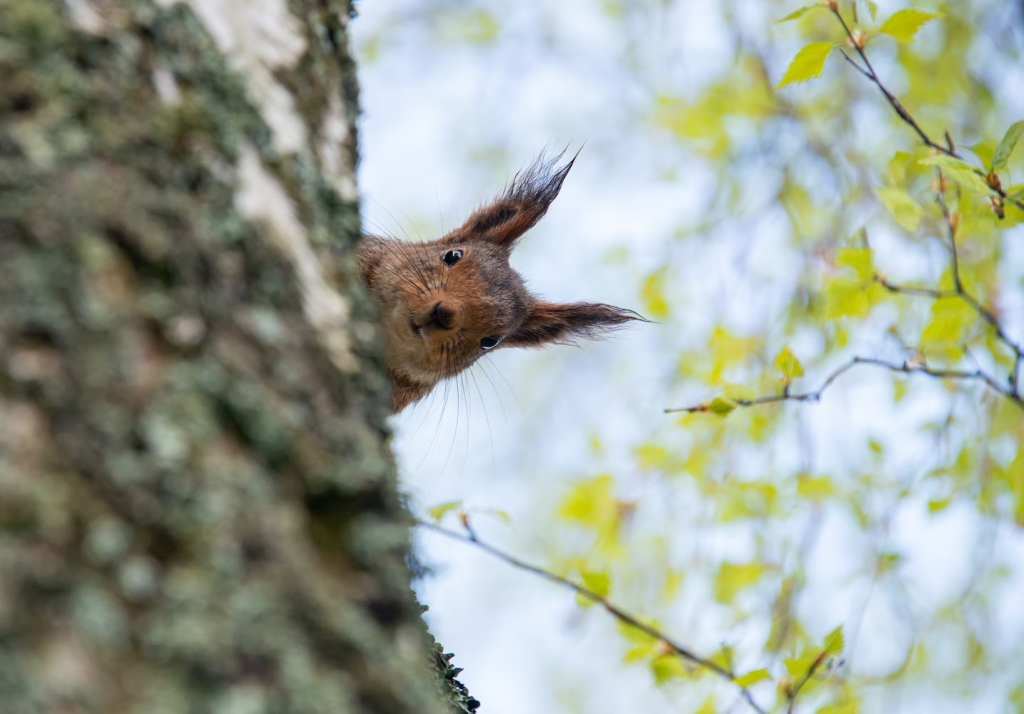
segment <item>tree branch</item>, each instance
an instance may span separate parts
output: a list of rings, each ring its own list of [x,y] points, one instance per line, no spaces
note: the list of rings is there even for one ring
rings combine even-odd
[[[842,375],[856,366],[861,364],[877,366],[896,372],[924,374],[935,378],[983,381],[988,386],[1024,410],[1024,399],[1014,390],[1004,389],[991,377],[980,369],[965,371],[931,368],[924,364],[906,361],[901,364],[887,362],[877,358],[855,357],[830,375],[818,390],[805,393],[790,393],[787,387],[782,394],[765,396],[750,400],[730,400],[738,407],[751,407],[764,404],[787,401],[806,402],[818,402],[827,388]],[[664,409],[664,413],[701,413],[710,411],[708,403],[703,403],[693,406]]]
[[[946,135],[949,146],[944,146],[932,140],[898,99],[887,89],[878,76],[860,42],[856,38],[837,7],[831,10],[841,24],[851,44],[864,63],[866,69],[859,66],[843,52],[844,57],[865,76],[877,86],[899,117],[914,130],[925,145],[939,152],[957,159],[964,161],[963,157],[957,153],[947,131]],[[1003,199],[1008,197],[1007,192],[1000,186],[990,183],[986,174],[978,169],[970,167],[982,177],[988,187]],[[1013,203],[1024,212],[1024,201],[1017,200]]]
[[[1013,352],[1014,364],[1008,379],[1009,385],[1007,396],[1020,398],[1021,394],[1019,386],[1022,363],[1024,363],[1024,348],[1012,340],[1006,333],[998,319],[993,312],[982,305],[975,297],[965,290],[960,272],[956,235],[957,228],[946,202],[942,187],[943,183],[943,176],[940,169],[939,176],[938,200],[947,228],[950,244],[954,290],[941,290],[894,285],[881,276],[875,275],[875,281],[887,290],[895,294],[901,294],[931,297],[935,299],[950,298],[958,298],[962,300],[977,313],[979,317],[989,324],[995,332],[997,337]]]
[[[767,714],[766,710],[757,704],[749,690],[738,683],[736,675],[732,671],[711,660],[701,657],[685,647],[672,640],[663,633],[609,602],[606,598],[561,576],[525,562],[479,539],[470,525],[467,517],[463,515],[462,522],[466,530],[466,534],[459,533],[422,520],[415,521],[419,526],[457,541],[469,544],[516,568],[527,571],[572,590],[577,594],[595,603],[599,604],[616,619],[643,632],[661,643],[673,653],[683,659],[708,670],[735,685],[743,698],[753,710],[759,714]]]
[[[1013,351],[1015,358],[1019,360],[1024,352],[1023,348],[1010,339],[993,313],[982,305],[977,299],[963,289],[957,290],[942,290],[911,286],[902,286],[891,283],[881,276],[876,276],[874,280],[887,290],[895,294],[930,297],[935,299],[950,298],[959,298],[969,305],[979,316],[993,328],[998,338]],[[1019,392],[1015,387],[1013,392]]]

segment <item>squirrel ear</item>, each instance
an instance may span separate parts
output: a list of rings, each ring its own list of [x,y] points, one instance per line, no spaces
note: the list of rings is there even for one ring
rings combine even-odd
[[[536,302],[524,323],[502,340],[501,345],[512,347],[539,347],[556,343],[574,343],[580,339],[600,339],[613,330],[631,321],[648,321],[633,311],[605,304],[585,303],[560,304]]]
[[[556,167],[565,151],[550,159],[546,159],[543,154],[528,168],[516,174],[506,191],[491,204],[474,212],[462,227],[469,238],[490,242],[511,250],[517,240],[543,217],[551,203],[557,196],[564,180],[575,160],[575,156],[564,166]]]

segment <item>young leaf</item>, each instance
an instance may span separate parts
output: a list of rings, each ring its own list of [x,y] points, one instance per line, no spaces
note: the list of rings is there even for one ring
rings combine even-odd
[[[737,402],[749,402],[756,399],[756,393],[751,389],[743,385],[728,383],[723,384],[722,397],[728,401]]]
[[[946,155],[938,155],[924,158],[918,162],[923,165],[934,166],[939,168],[952,180],[959,184],[962,188],[970,193],[988,195],[990,190],[986,183],[976,170],[968,164],[954,157]]]
[[[796,677],[802,677],[806,675],[814,665],[820,655],[816,648],[812,648],[811,650],[797,657],[784,660],[784,665],[791,676]]]
[[[737,686],[744,687],[748,687],[760,682],[771,679],[767,669],[759,669],[737,678],[735,682]]]
[[[899,188],[891,187],[876,190],[878,197],[900,227],[911,233],[916,233],[919,228],[923,215],[923,210],[919,203],[906,191]]]
[[[831,496],[834,494],[834,489],[830,480],[826,478],[803,477],[799,477],[797,483],[797,491],[800,496],[809,500],[818,501]]]
[[[863,317],[870,307],[862,281],[843,278],[838,278],[827,285],[825,296],[825,320],[832,320],[844,316]]]
[[[822,74],[827,57],[834,45],[828,42],[814,42],[807,45],[797,54],[777,87],[779,89],[794,83],[800,83],[818,77]]]
[[[870,249],[858,248],[843,248],[838,251],[836,259],[836,265],[840,267],[847,267],[853,269],[859,279],[865,282],[872,280],[875,274],[871,253]]]
[[[607,573],[597,572],[580,572],[584,587],[600,597],[605,597],[609,594],[611,582]]]
[[[612,493],[612,478],[607,475],[602,475],[595,478],[577,483],[567,495],[558,511],[559,516],[570,521],[575,521],[587,526],[600,527],[614,517],[617,510],[617,502]]]
[[[659,641],[646,632],[627,622],[620,620],[616,620],[616,627],[620,635],[629,642],[637,645],[653,647]],[[655,630],[661,630],[661,625],[655,620],[644,621]]]
[[[447,513],[461,509],[462,505],[462,501],[453,501],[440,504],[432,508],[428,509],[428,515],[435,523],[439,523]]]
[[[859,704],[856,699],[852,699],[841,704],[827,705],[817,711],[817,714],[857,714],[860,710]]]
[[[823,647],[826,652],[831,655],[838,655],[843,651],[844,647],[843,627],[840,625],[825,637]]]
[[[765,567],[757,564],[737,565],[723,562],[716,577],[714,597],[719,603],[726,604],[731,603],[738,591],[749,587],[757,582],[765,571]]]
[[[714,414],[723,417],[727,415],[736,408],[735,402],[721,397],[717,397],[712,400],[708,406],[708,410]]]
[[[925,346],[934,349],[954,347],[961,344],[968,330],[976,321],[976,314],[970,306],[960,299],[955,297],[937,299],[933,304],[931,309],[932,319],[922,334],[921,341]]]
[[[824,6],[820,3],[818,4],[812,5],[801,8],[791,13],[785,17],[779,20],[774,24],[778,24],[799,19],[801,18],[811,11]]]
[[[876,20],[878,8],[877,3],[870,0],[866,0],[866,4],[872,21]]]
[[[687,674],[686,668],[679,657],[673,654],[667,654],[654,659],[651,663],[651,671],[654,677],[656,685],[660,686],[674,679],[686,678]]]
[[[1006,168],[1009,158],[1020,138],[1024,132],[1024,119],[1010,126],[1000,143],[996,151],[992,162],[991,171],[996,171]]]
[[[601,598],[605,598],[608,594],[610,590],[610,578],[606,573],[581,571],[581,577],[583,581],[583,586],[594,594]],[[577,591],[575,598],[577,605],[582,608],[588,608],[594,605],[595,601],[589,597]]]
[[[780,371],[788,383],[793,379],[804,375],[804,370],[799,360],[792,352],[788,346],[785,346],[775,359],[774,362],[775,367]]]
[[[701,708],[696,714],[716,714],[716,710],[713,697],[709,697]]]
[[[658,270],[651,274],[644,283],[641,293],[641,299],[646,313],[656,320],[663,320],[667,318],[669,313],[668,306],[664,292],[665,274],[664,270]]]
[[[924,24],[934,19],[941,17],[941,13],[929,13],[913,9],[905,9],[894,14],[883,24],[879,31],[892,37],[901,42],[910,42],[914,36]]]

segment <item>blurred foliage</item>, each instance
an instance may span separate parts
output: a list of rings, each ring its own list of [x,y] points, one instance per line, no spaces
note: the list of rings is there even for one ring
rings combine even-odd
[[[999,537],[1018,543],[1024,523],[1024,419],[1015,382],[1021,367],[1009,340],[1021,340],[1022,232],[1023,211],[1013,204],[1024,170],[1020,116],[1007,116],[1005,73],[1021,63],[1021,10],[996,0],[876,4],[843,0],[837,4],[853,35],[850,41],[826,2],[800,9],[786,2],[715,4],[734,50],[733,60],[693,90],[665,82],[663,69],[642,61],[642,37],[622,46],[621,65],[646,92],[631,121],[688,158],[678,175],[705,170],[715,185],[699,219],[665,239],[689,248],[741,233],[750,253],[765,232],[773,232],[774,260],[766,269],[744,264],[727,280],[785,296],[748,307],[755,319],[740,319],[706,293],[697,304],[681,286],[685,252],[675,250],[637,281],[637,295],[650,316],[682,331],[704,330],[700,337],[668,345],[665,356],[677,365],[666,391],[702,403],[693,413],[666,416],[667,427],[633,446],[633,467],[583,478],[549,510],[547,567],[640,614],[658,617],[666,632],[689,632],[726,666],[766,709],[785,708],[798,690],[795,712],[895,711],[894,697],[972,702],[1007,702],[1007,712],[1024,707],[1024,643],[1001,637],[998,609],[1020,568],[994,545]],[[875,370],[888,388],[843,391],[855,429],[836,429],[829,444],[809,443],[805,421],[815,419],[812,403],[746,404],[762,396],[815,391],[854,356],[883,359],[891,364],[964,374],[982,371],[992,382]],[[679,696],[679,711],[742,711],[733,685],[672,655],[644,632],[620,627],[623,667],[648,666],[653,684]],[[936,574],[907,567],[896,523],[912,518],[942,526],[953,510],[970,522],[971,571],[962,588],[933,589]],[[487,2],[448,2],[421,17],[444,42],[501,43],[500,17]],[[965,162],[925,147],[874,84],[840,57],[856,58],[859,43],[886,85],[934,140],[952,143]],[[633,3],[602,0],[599,10],[632,38],[645,16],[693,9],[681,0]],[[883,648],[876,640],[886,627],[865,627],[865,617],[881,601],[895,616]],[[909,425],[917,446],[901,450],[884,433],[893,424]],[[868,384],[874,366],[859,365],[830,386]],[[822,552],[822,530],[839,523],[843,553]],[[851,566],[838,579],[818,573],[830,559]],[[957,292],[957,278],[1007,336]],[[680,612],[699,613],[700,628],[680,629]],[[956,232],[957,264],[950,250],[950,227]],[[696,329],[686,313],[705,312]]]

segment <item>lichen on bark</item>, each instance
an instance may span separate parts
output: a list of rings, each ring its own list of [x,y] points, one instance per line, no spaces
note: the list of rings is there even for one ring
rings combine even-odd
[[[0,0],[0,545],[0,698],[5,714],[64,712],[186,713],[472,711],[476,703],[444,678],[410,589],[408,517],[401,501],[387,441],[387,391],[372,308],[359,282],[353,252],[361,231],[354,188],[356,85],[346,37],[350,6],[336,0],[279,0],[302,43],[285,62],[263,58],[232,62],[233,50],[189,4],[140,0]],[[305,132],[298,144],[281,140],[282,123],[266,119],[282,92]],[[244,14],[244,1],[209,0],[204,11]],[[261,102],[248,71],[254,69],[270,94]]]

